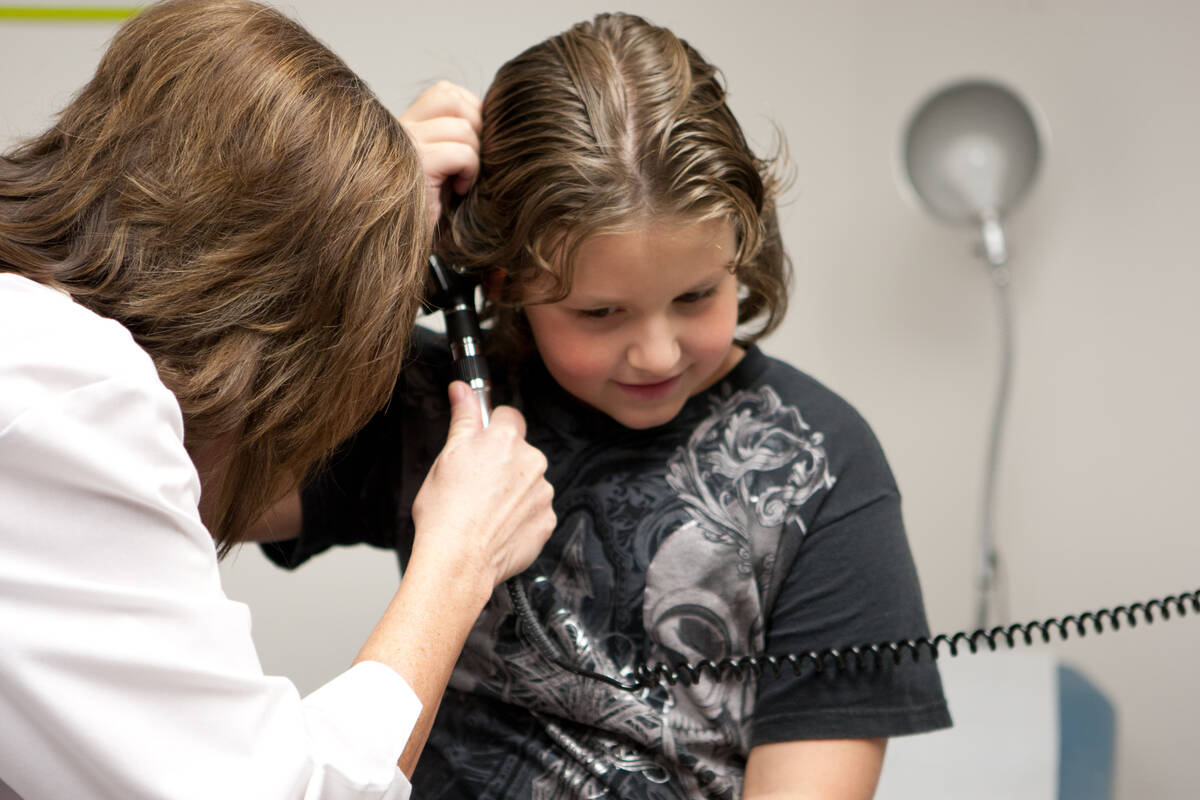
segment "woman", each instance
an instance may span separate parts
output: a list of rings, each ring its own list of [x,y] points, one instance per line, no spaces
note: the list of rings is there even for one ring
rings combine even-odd
[[[554,526],[542,456],[523,441],[524,422],[513,409],[498,409],[485,430],[465,385],[452,386],[455,426],[413,506],[419,541],[401,587],[351,669],[302,701],[287,680],[263,676],[250,639],[246,609],[222,595],[216,562],[264,511],[385,403],[401,365],[423,284],[423,259],[430,237],[423,176],[414,143],[353,72],[298,25],[271,9],[241,0],[179,0],[149,7],[119,30],[93,77],[48,130],[0,159],[0,568],[0,780],[26,800],[38,798],[406,798],[410,773],[451,667],[472,623],[495,585],[528,565]],[[444,165],[427,170],[437,192]]]

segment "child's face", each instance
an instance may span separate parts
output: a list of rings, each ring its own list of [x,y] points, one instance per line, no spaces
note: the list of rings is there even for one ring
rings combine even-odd
[[[538,351],[554,379],[572,395],[628,427],[642,429],[666,423],[678,413],[688,398],[718,381],[744,354],[733,342],[737,321],[738,283],[730,268],[736,245],[733,226],[722,219],[698,223],[654,223],[625,232],[597,235],[585,241],[578,250],[570,294],[559,302],[539,303],[536,289],[525,292],[526,313]]]

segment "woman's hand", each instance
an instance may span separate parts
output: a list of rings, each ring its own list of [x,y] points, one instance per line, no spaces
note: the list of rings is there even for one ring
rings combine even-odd
[[[482,427],[477,399],[463,382],[455,382],[450,385],[451,418],[447,442],[431,468],[413,504],[412,514],[416,532],[410,569],[421,562],[458,576],[460,586],[475,586],[485,600],[497,584],[529,567],[554,529],[555,516],[551,506],[554,491],[545,478],[546,460],[541,452],[524,441],[525,423],[519,412],[506,406],[494,409],[489,426]]]
[[[478,401],[464,382],[450,384],[451,416],[447,442],[431,468],[412,506],[416,538],[396,595],[356,659],[384,662],[405,678],[424,706],[398,765],[410,777],[428,735],[453,666],[476,619],[497,584],[530,565],[553,530],[556,520],[551,505],[554,492],[544,476],[546,461],[541,452],[524,441],[525,420],[514,408],[495,408],[488,427],[483,428]]]
[[[421,93],[398,119],[416,144],[427,180],[427,194],[432,220],[436,221],[441,216],[443,193],[452,189],[457,195],[465,194],[478,174],[481,124],[481,103],[478,97],[465,88],[443,80]]]

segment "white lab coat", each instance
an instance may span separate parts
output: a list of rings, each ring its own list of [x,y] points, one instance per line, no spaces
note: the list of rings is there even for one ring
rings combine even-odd
[[[161,384],[152,361],[123,327],[80,306],[63,294],[15,275],[0,273],[0,779],[25,800],[299,799],[408,798],[410,786],[396,765],[421,708],[404,679],[383,664],[362,662],[304,699],[286,678],[264,676],[251,639],[249,609],[223,595],[214,545],[198,515],[199,481],[183,445],[182,417],[176,398]]]

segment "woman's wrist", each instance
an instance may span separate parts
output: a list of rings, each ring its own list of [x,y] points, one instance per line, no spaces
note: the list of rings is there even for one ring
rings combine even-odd
[[[432,532],[422,539],[419,534],[404,570],[402,579],[421,584],[424,591],[465,611],[472,610],[471,616],[472,622],[483,609],[499,580],[482,549],[448,547],[444,543],[452,540]]]

